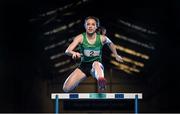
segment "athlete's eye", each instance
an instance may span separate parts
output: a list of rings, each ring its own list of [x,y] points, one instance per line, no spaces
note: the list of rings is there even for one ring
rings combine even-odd
[[[92,23],[93,26],[95,26],[95,23]]]

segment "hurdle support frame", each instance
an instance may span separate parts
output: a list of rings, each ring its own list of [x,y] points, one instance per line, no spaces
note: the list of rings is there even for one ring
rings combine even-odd
[[[138,114],[138,110],[139,112],[138,107],[139,109],[138,103],[138,99],[142,99],[143,98],[142,93],[52,93],[51,95],[51,99],[55,99],[55,114],[58,114],[59,112],[59,99],[94,99],[92,100],[99,99],[105,99],[103,100],[108,99],[134,99],[135,104],[134,111],[135,114]]]

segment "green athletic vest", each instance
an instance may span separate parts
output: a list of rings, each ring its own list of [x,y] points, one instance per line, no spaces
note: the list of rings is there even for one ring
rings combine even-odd
[[[83,55],[81,58],[81,62],[90,62],[97,61],[101,62],[102,60],[102,47],[103,47],[101,42],[100,35],[101,34],[96,34],[96,40],[94,44],[92,44],[88,43],[86,36],[86,33],[82,33],[83,37],[83,41],[79,48],[80,49],[80,53],[84,54]]]

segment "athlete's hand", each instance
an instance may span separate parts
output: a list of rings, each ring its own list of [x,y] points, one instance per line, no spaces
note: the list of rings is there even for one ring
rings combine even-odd
[[[115,57],[118,62],[123,62],[123,58],[121,56],[117,55]]]
[[[77,52],[73,52],[72,55],[72,59],[79,59],[81,56],[81,54]]]

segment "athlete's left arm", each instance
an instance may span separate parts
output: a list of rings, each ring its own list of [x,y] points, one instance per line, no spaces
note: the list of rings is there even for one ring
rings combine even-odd
[[[103,44],[107,44],[112,52],[115,56],[116,60],[119,62],[123,62],[123,58],[117,53],[116,48],[114,44],[108,37],[103,35],[102,38],[102,42]]]

